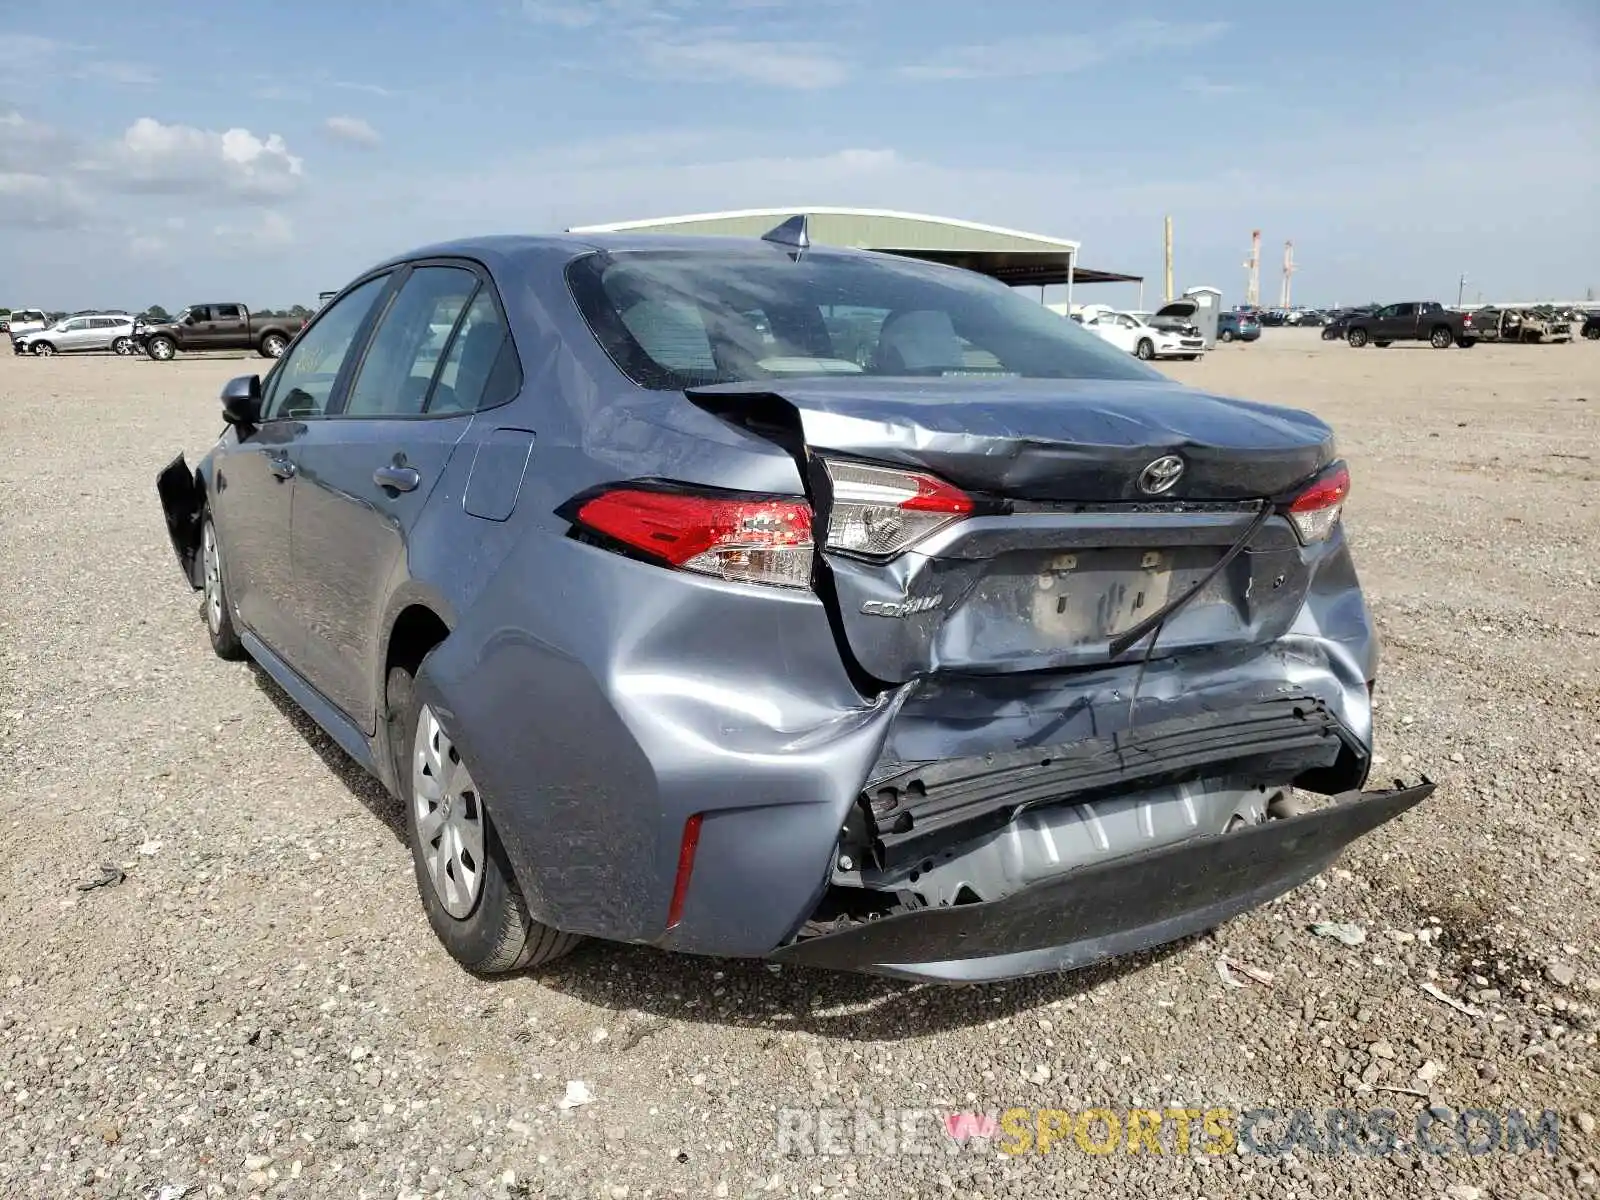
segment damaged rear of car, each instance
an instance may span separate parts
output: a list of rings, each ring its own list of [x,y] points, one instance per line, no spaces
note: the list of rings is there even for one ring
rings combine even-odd
[[[466,420],[407,530],[404,557],[380,562],[387,615],[437,596],[439,639],[415,656],[415,706],[345,727],[299,668],[244,626],[243,643],[408,805],[425,902],[430,833],[460,814],[454,800],[435,801],[434,769],[468,778],[462,801],[494,834],[460,862],[490,885],[450,875],[429,919],[458,960],[481,971],[549,956],[488,957],[470,922],[580,935],[944,981],[988,980],[1074,967],[1200,931],[1304,882],[1360,836],[1427,797],[1431,783],[1367,793],[1378,647],[1340,520],[1352,480],[1328,427],[1309,414],[1185,389],[998,283],[949,268],[815,247],[787,226],[766,239],[514,239],[428,250],[470,257],[497,286],[526,376],[512,399]],[[169,478],[168,524],[192,580],[238,551],[194,535],[210,472],[205,466],[188,491]],[[296,581],[360,560],[321,523],[292,539]],[[299,471],[291,431],[268,441],[292,487],[339,488],[327,469]],[[335,418],[353,385],[335,366],[325,411]],[[383,636],[368,676],[394,679]],[[403,501],[372,493],[374,512]]]

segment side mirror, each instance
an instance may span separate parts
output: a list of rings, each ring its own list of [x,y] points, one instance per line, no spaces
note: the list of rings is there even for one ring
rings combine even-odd
[[[236,426],[252,426],[259,423],[262,403],[261,381],[259,375],[247,375],[234,378],[224,385],[220,395],[225,421]]]

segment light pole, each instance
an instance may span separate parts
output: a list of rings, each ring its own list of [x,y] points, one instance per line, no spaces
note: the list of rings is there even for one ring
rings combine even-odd
[[[1465,285],[1467,278],[1466,273],[1462,273],[1459,278],[1458,283],[1458,288],[1457,309],[1461,306],[1463,298]]]

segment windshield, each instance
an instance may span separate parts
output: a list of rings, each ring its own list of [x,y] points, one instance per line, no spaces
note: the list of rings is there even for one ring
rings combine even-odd
[[[666,390],[785,377],[835,375],[1148,380],[1163,377],[1040,304],[987,277],[904,259],[823,254],[793,262],[786,256],[672,251],[584,256],[568,266],[568,279],[581,313],[603,347],[626,375],[644,387]]]

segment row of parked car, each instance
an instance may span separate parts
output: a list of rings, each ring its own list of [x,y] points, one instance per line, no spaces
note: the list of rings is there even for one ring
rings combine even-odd
[[[107,352],[125,356],[143,353],[158,361],[169,361],[182,351],[254,349],[264,357],[278,358],[304,323],[304,319],[253,315],[245,306],[234,302],[190,305],[169,321],[155,322],[122,311],[77,313],[52,323],[41,310],[15,310],[0,329],[10,337],[14,354],[45,357],[60,353]]]
[[[1577,336],[1600,341],[1600,311],[1559,310],[1550,307],[1516,308],[1487,307],[1469,311],[1451,309],[1434,300],[1361,307],[1344,312],[1322,330],[1323,340],[1343,340],[1356,349],[1369,345],[1384,348],[1398,341],[1426,341],[1439,350],[1455,346],[1466,349],[1486,341],[1529,343],[1572,341]]]

